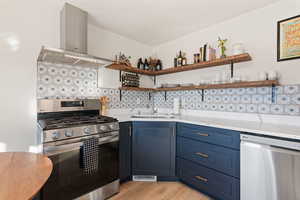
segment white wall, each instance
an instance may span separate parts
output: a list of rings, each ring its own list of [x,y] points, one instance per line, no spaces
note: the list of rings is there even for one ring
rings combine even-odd
[[[139,57],[147,57],[150,55],[152,48],[135,41],[108,31],[100,29],[92,25],[89,25],[88,33],[89,35],[89,42],[88,46],[89,50],[89,54],[94,55],[100,55],[107,58],[114,59],[114,55],[119,54],[120,51],[124,53],[128,56],[132,56],[131,61],[134,66],[136,66],[136,62]],[[99,80],[100,82],[99,86],[106,88],[117,88],[120,86],[119,77],[119,71],[104,69],[106,68],[100,68],[99,72]],[[150,76],[141,76],[141,87],[152,87],[153,85]]]
[[[0,15],[0,65],[1,69],[0,76],[0,142],[5,143],[8,151],[21,151],[28,150],[28,146],[35,143],[36,128],[36,60],[42,44],[43,46],[59,48],[59,12],[63,5],[62,0],[50,0],[46,1],[34,0],[21,1],[17,0],[0,0],[0,6],[1,10]],[[110,57],[121,49],[135,58],[141,56],[148,55],[147,51],[151,49],[146,46],[120,36],[89,26],[89,49],[90,53],[97,56]],[[11,43],[14,47],[13,49],[7,44],[7,38]],[[14,41],[19,41],[19,44]]]
[[[219,24],[214,25],[206,29],[195,32],[170,42],[161,45],[154,48],[154,51],[162,58],[164,66],[173,66],[173,58],[180,49],[187,53],[189,63],[193,62],[193,54],[199,51],[199,47],[203,45],[207,42],[217,47],[216,41],[219,36],[229,39],[228,48],[228,54],[230,54],[232,44],[240,42],[244,43],[247,50],[251,55],[253,59],[251,62],[236,64],[235,70],[235,74],[245,76],[250,80],[255,80],[260,71],[276,70],[281,73],[281,84],[291,84],[300,83],[299,75],[300,71],[300,60],[296,60],[280,62],[276,62],[276,55],[277,49],[276,45],[277,39],[277,21],[300,14],[300,0],[281,0],[281,1],[263,8],[255,10]],[[180,83],[184,82],[189,83],[199,83],[199,80],[204,79],[213,80],[218,72],[223,71],[229,71],[229,66],[215,67],[217,68],[205,69],[169,75],[160,76],[158,80],[162,82]]]

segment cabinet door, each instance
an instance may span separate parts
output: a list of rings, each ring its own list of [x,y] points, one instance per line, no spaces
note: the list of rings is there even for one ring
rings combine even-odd
[[[120,158],[119,157],[120,164],[120,181],[124,181],[128,180],[131,176],[131,140],[132,130],[132,126],[131,122],[124,122],[120,123],[119,144],[120,145],[119,148],[120,154],[119,152]]]
[[[165,122],[133,122],[133,134],[132,153],[133,175],[144,175],[169,176],[175,176],[175,142],[176,136],[175,123]]]

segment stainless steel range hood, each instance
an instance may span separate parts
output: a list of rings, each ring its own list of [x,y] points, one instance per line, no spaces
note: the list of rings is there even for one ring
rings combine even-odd
[[[58,64],[62,64],[77,65],[91,67],[98,67],[108,65],[114,61],[106,58],[102,58],[90,55],[87,54],[87,50],[88,36],[87,32],[88,20],[88,13],[70,4],[66,3],[63,8],[61,12],[61,28],[60,33],[61,41],[61,48],[59,49],[50,48],[42,47],[40,54],[38,58],[38,62],[48,62]]]

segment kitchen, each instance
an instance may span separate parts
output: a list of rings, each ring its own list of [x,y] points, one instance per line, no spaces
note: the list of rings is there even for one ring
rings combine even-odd
[[[300,90],[298,72],[299,45],[295,42],[293,52],[298,55],[289,57],[283,54],[284,27],[290,22],[299,23],[300,3],[295,0],[233,1],[220,2],[214,1],[164,2],[134,1],[125,2],[109,1],[61,1],[57,0],[38,2],[31,0],[25,2],[3,0],[0,4],[2,9],[1,16],[0,50],[2,67],[0,77],[2,95],[0,109],[4,115],[0,119],[0,152],[25,152],[44,153],[52,162],[51,176],[33,190],[36,194],[46,181],[37,198],[46,199],[73,199],[80,198],[103,199],[115,194],[111,199],[262,199],[300,199],[297,189],[299,139]],[[81,22],[75,12],[71,12],[71,22],[77,22],[77,28],[68,27],[68,14],[63,14],[65,3],[80,9],[85,17]],[[66,141],[74,143],[71,153],[53,158],[56,145],[62,148]],[[89,138],[88,134],[100,138],[96,143],[102,147],[96,148],[92,145],[75,145],[75,140]],[[105,170],[106,178],[93,174],[98,167]],[[82,154],[88,154],[95,159],[100,159],[99,164],[83,158]],[[299,41],[299,33],[296,29],[291,41]],[[111,159],[103,162],[102,152],[106,152]],[[69,160],[75,163],[69,165],[58,164]],[[95,151],[87,151],[81,146],[88,146]],[[78,49],[69,49],[73,44],[79,45]],[[2,191],[13,191],[0,188],[0,194],[5,195]],[[70,131],[73,126],[83,128]],[[74,172],[74,180],[68,177]],[[59,147],[64,154],[68,151]],[[44,198],[41,194],[51,194]],[[135,12],[123,12],[131,9]],[[10,199],[1,195],[1,199]]]

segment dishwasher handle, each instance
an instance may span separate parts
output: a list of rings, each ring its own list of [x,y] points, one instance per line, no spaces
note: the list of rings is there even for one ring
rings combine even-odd
[[[285,138],[281,138],[272,136],[268,136],[264,135],[260,136],[255,135],[241,134],[240,137],[242,143],[244,142],[248,142],[258,144],[260,144],[272,147],[277,149],[293,151],[300,151],[300,139],[299,141],[291,139]]]

